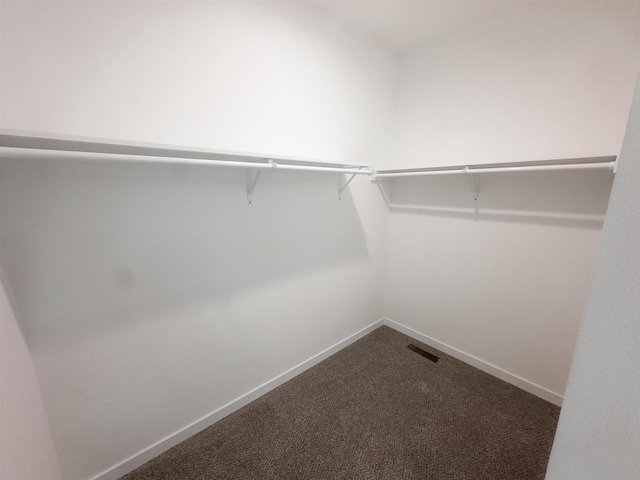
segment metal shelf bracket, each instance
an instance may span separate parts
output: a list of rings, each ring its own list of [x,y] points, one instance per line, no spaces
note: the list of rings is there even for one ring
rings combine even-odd
[[[338,199],[341,200],[341,195],[342,193],[353,179],[355,178],[356,174],[352,174],[350,178],[343,184],[342,181],[342,174],[338,174]]]
[[[252,198],[255,187],[260,171],[260,170],[253,171],[249,170],[245,170],[246,184],[247,200],[250,205],[252,202]]]
[[[474,201],[478,201],[480,190],[480,173],[474,173],[467,165],[463,170],[465,174],[470,174],[471,183],[474,196]]]

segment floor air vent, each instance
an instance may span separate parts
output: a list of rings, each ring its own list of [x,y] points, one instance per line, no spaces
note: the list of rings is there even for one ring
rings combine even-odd
[[[411,344],[406,347],[413,351],[421,355],[435,363],[440,359],[436,356],[412,344]]]

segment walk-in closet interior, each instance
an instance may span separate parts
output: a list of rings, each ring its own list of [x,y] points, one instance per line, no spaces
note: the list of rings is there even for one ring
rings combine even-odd
[[[0,480],[212,480],[216,479],[475,480],[634,480],[640,473],[640,2],[563,0],[120,0],[0,0]]]

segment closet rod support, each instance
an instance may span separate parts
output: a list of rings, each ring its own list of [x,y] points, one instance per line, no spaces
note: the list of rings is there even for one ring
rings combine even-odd
[[[479,197],[480,187],[480,174],[476,173],[467,166],[463,168],[464,173],[470,174],[471,183],[474,196],[474,201],[477,201]]]
[[[245,171],[246,182],[247,200],[250,205],[252,202],[252,197],[255,187],[260,171],[260,170],[251,171],[250,169]]]
[[[342,193],[354,178],[355,178],[356,174],[352,174],[350,178],[345,182],[347,183],[342,184],[342,175],[338,173],[338,199],[341,200],[341,195]]]

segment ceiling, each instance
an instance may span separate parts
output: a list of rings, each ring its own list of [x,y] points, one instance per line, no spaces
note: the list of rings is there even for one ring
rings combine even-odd
[[[512,7],[516,2],[512,0],[308,0],[315,6],[337,17],[372,37],[383,46],[398,53],[423,45],[433,38],[453,30],[466,27],[500,11]]]

